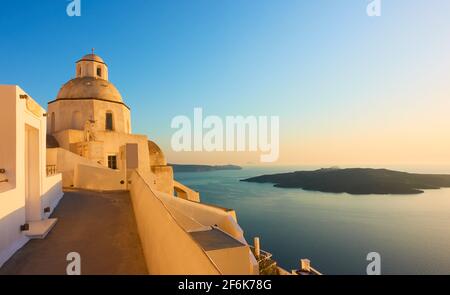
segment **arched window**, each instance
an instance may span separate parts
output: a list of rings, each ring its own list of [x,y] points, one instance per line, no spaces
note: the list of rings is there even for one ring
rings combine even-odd
[[[80,77],[81,75],[81,67],[79,64],[77,67],[77,76]]]
[[[50,133],[54,133],[55,131],[55,114],[53,111],[51,114],[51,122]]]
[[[108,111],[107,113],[106,111],[105,122],[105,128],[107,131],[111,131],[115,130],[113,128],[113,116],[112,112]]]
[[[102,77],[102,70],[100,66],[98,66],[97,69],[97,75],[98,77]]]

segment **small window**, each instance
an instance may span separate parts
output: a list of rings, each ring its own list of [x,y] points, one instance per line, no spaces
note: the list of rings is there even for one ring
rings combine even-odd
[[[82,66],[78,65],[77,70],[78,76],[81,76],[81,67]]]
[[[108,166],[111,170],[112,169],[116,170],[117,168],[117,156],[115,155],[109,155],[108,158]]]
[[[106,114],[105,123],[105,129],[111,131],[113,131],[113,114],[111,112],[107,112]]]
[[[101,67],[97,67],[97,76],[101,77],[102,75],[102,71]]]

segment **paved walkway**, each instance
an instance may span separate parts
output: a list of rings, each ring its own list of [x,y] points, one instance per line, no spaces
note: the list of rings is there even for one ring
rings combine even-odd
[[[144,256],[137,231],[134,215],[130,198],[128,192],[102,193],[79,191],[66,192],[51,217],[59,218],[55,226],[44,240],[31,240],[10,259],[0,270],[0,274],[66,274],[67,261],[65,256],[70,252],[78,252],[81,256],[81,274],[147,274]]]

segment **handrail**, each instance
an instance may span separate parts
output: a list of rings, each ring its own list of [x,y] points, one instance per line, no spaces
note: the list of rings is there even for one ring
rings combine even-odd
[[[231,212],[236,210],[233,209],[224,207],[212,204],[206,203],[201,202],[201,203],[190,200],[185,200],[188,201],[201,204],[201,205],[213,208],[218,209],[225,212]]]
[[[57,166],[55,165],[46,165],[46,174],[47,176],[51,176],[57,174]]]
[[[260,251],[261,255],[259,257],[263,258],[259,260],[258,259],[254,253],[255,249],[255,247],[251,245],[249,245],[249,247],[252,251],[256,259],[259,261],[257,262],[261,261],[271,259],[273,255],[272,253],[265,251],[261,249]]]
[[[312,267],[310,267],[310,270],[313,274],[318,275],[323,275],[323,274],[314,268]]]
[[[301,275],[302,272],[304,272],[314,275],[324,275],[316,269],[310,266],[309,271],[295,270],[293,270],[293,273],[299,275]]]
[[[180,228],[182,231],[186,232],[173,215],[162,200],[158,197],[150,186],[144,178],[137,169],[133,170],[136,172],[138,176],[142,179],[145,184],[149,189],[153,195],[162,205],[166,210],[169,215]],[[224,275],[215,263],[209,256],[206,252],[196,240],[192,238],[191,234],[187,234],[187,235],[194,243],[198,245],[201,250],[214,267],[218,272],[220,275]]]

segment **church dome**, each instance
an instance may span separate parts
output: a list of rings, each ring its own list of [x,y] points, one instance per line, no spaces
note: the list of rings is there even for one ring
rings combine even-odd
[[[148,141],[148,146],[150,161],[150,166],[163,166],[167,165],[167,163],[164,154],[160,148],[156,143],[152,141]]]
[[[61,87],[57,96],[57,100],[60,99],[98,99],[116,102],[123,102],[121,94],[113,84],[106,80],[93,77],[86,76],[73,79],[68,82]]]
[[[88,54],[84,56],[78,61],[93,61],[101,63],[105,63],[103,59],[99,56],[95,54]]]

